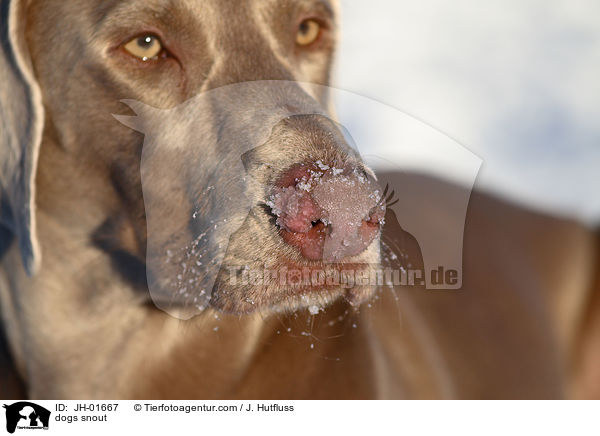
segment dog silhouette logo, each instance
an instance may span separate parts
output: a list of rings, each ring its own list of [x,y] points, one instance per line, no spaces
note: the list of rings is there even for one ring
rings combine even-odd
[[[6,410],[6,429],[10,434],[14,433],[16,429],[48,429],[50,416],[51,412],[43,407],[31,402],[26,402],[17,402],[10,405],[2,405]]]
[[[279,80],[261,80],[227,85],[202,92],[174,107],[159,109],[135,100],[122,100],[136,115],[112,115],[124,125],[145,135],[140,157],[140,176],[147,230],[145,273],[153,304],[176,318],[189,319],[209,307],[248,313],[273,304],[285,304],[300,295],[290,287],[319,286],[330,276],[335,295],[343,295],[357,305],[367,300],[380,285],[415,286],[439,290],[462,289],[463,236],[469,200],[482,160],[458,142],[421,121],[394,108],[347,91],[319,85]],[[307,280],[302,268],[287,268],[283,252],[318,259],[323,268],[312,268]],[[343,107],[347,124],[338,123],[312,94],[323,96]],[[335,264],[343,265],[346,273],[339,286]],[[276,177],[289,177],[285,184],[273,190]],[[296,304],[310,306],[309,299],[299,298]],[[286,245],[281,252],[269,251],[281,243]],[[381,229],[381,244],[375,242]],[[298,150],[304,143],[306,154]]]

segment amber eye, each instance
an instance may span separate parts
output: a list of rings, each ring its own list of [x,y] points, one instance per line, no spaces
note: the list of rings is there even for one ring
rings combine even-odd
[[[306,19],[300,23],[298,30],[296,34],[296,43],[301,46],[306,46],[311,44],[317,40],[320,34],[321,30],[321,26],[316,20],[312,19]]]
[[[126,43],[123,47],[127,52],[143,61],[146,61],[156,59],[163,50],[163,48],[159,38],[153,35],[144,35],[135,38]]]

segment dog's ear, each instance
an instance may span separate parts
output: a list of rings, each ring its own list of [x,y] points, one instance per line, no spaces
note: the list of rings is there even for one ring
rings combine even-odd
[[[35,217],[35,178],[44,118],[44,111],[41,99],[41,92],[34,76],[31,60],[26,45],[24,30],[25,22],[26,0],[0,0],[0,222],[11,229],[18,239],[25,268],[28,274],[34,274],[40,263],[40,252],[36,236]]]

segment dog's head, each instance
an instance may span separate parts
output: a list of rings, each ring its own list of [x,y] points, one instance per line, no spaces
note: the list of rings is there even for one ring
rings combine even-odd
[[[326,0],[253,1],[189,0],[72,1],[56,0],[13,1],[1,3],[6,36],[1,66],[12,84],[2,94],[2,118],[9,124],[3,135],[2,199],[20,240],[26,267],[33,273],[39,255],[36,244],[33,187],[39,146],[60,149],[60,155],[77,156],[77,166],[89,168],[105,182],[101,191],[112,197],[100,227],[89,237],[109,254],[125,255],[144,266],[155,302],[165,308],[183,306],[197,310],[210,305],[236,314],[261,309],[287,310],[327,304],[341,296],[358,305],[372,294],[373,288],[339,280],[342,270],[367,272],[379,259],[379,234],[385,210],[381,191],[372,173],[365,167],[342,129],[328,116],[328,86],[336,35],[336,6]],[[124,98],[134,114],[123,104]]]

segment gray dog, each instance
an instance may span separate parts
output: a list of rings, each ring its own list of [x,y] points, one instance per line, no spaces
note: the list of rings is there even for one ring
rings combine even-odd
[[[378,181],[357,155],[344,131],[331,119],[327,92],[337,32],[336,5],[326,0],[270,1],[129,1],[1,0],[0,157],[0,304],[11,355],[31,398],[445,398],[594,396],[600,387],[593,363],[600,357],[589,349],[599,331],[598,310],[591,312],[596,236],[579,225],[536,215],[474,194],[465,230],[464,290],[441,294],[414,287],[382,292],[374,285],[319,284],[294,287],[276,282],[260,286],[240,280],[238,267],[306,268],[332,274],[350,266],[368,272],[381,262],[380,242],[399,247],[418,265],[418,249],[385,208],[384,186],[457,192],[461,189],[419,176],[382,175]],[[445,213],[430,205],[422,220],[428,225],[443,225]],[[560,269],[578,280],[558,280],[553,272]],[[185,321],[167,315],[155,306],[174,314],[193,319]]]

